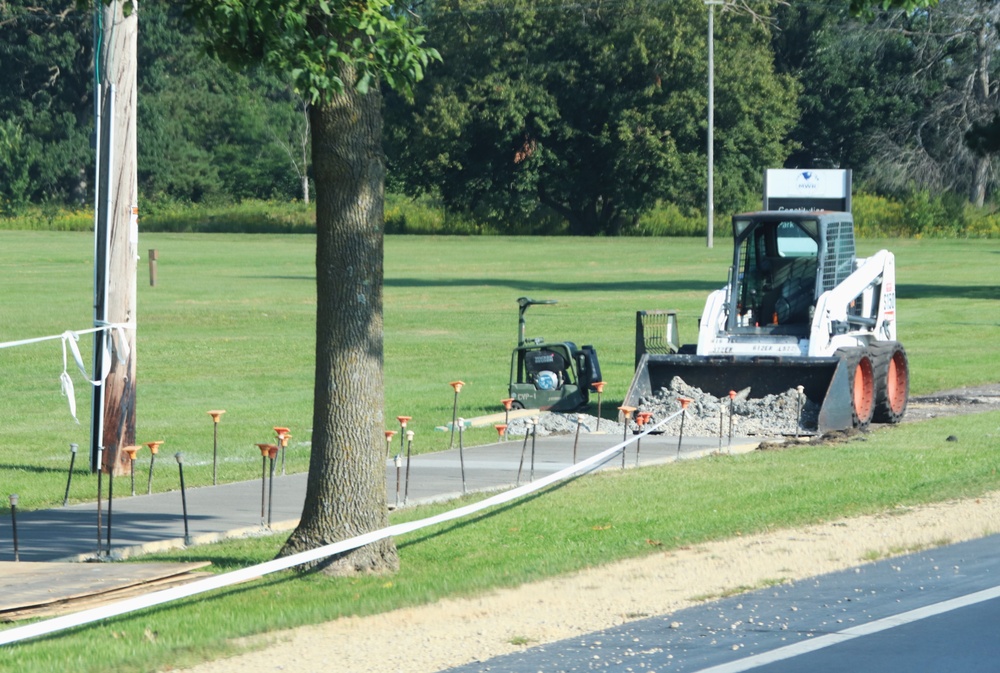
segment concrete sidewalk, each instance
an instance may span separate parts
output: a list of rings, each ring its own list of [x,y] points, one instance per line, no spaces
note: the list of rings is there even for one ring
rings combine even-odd
[[[227,538],[267,533],[267,510],[261,519],[262,485],[261,480],[187,489],[188,532],[185,536],[181,491],[114,498],[111,516],[111,558],[119,558]],[[516,485],[520,465],[522,485],[532,478],[532,439],[512,438],[507,441],[465,449],[417,455],[411,459],[407,497],[405,457],[398,471],[398,505],[416,504],[451,499],[467,492],[498,490]],[[98,514],[96,502],[53,509],[18,512],[17,520],[20,561],[83,561],[95,558],[98,547]],[[274,477],[269,530],[288,530],[296,525],[303,506],[307,477],[306,473]],[[533,474],[536,479],[572,465],[574,435],[538,437],[535,442]],[[675,460],[678,455],[678,437],[651,435],[641,440],[640,465],[650,465]],[[623,440],[620,435],[580,434],[577,450],[577,461],[593,456]],[[683,459],[699,457],[718,450],[718,438],[685,437],[679,456]],[[385,465],[389,508],[397,505],[397,468],[391,460]],[[0,561],[14,560],[8,521],[0,529]],[[734,438],[733,453],[753,450],[762,439]],[[108,514],[105,500],[101,514],[101,548],[107,553]],[[636,466],[636,447],[634,443],[626,449],[626,468]],[[621,469],[622,461],[619,454],[600,469]]]

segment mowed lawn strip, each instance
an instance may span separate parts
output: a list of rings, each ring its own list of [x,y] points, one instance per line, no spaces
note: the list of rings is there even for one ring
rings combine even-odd
[[[433,429],[450,421],[454,396],[448,381],[464,380],[458,414],[467,417],[499,411],[509,377],[510,353],[517,336],[517,296],[559,300],[559,304],[529,309],[527,335],[595,345],[608,386],[602,410],[612,417],[633,375],[635,311],[645,309],[678,309],[682,340],[692,341],[707,293],[723,285],[731,258],[731,241],[720,233],[712,250],[701,239],[387,236],[385,246],[385,428],[398,430],[397,415],[411,415],[415,453],[446,448],[450,435]],[[286,468],[294,472],[307,469],[312,409],[315,294],[314,235],[142,234],[140,241],[138,304],[137,443],[165,440],[161,453],[185,453],[185,479],[190,487],[212,483],[212,423],[207,410],[226,409],[219,427],[219,476],[222,481],[252,479],[259,474],[259,454],[254,444],[274,439],[273,426],[292,428]],[[861,255],[886,247],[897,254],[899,334],[911,357],[913,394],[996,380],[998,313],[1000,242],[989,240],[861,240]],[[69,359],[80,423],[74,423],[58,386],[64,363],[59,341],[4,350],[0,394],[7,410],[0,450],[0,488],[21,494],[20,507],[31,509],[61,505],[72,443],[89,450],[90,387]],[[0,231],[0,282],[5,289],[0,308],[0,340],[9,341],[88,328],[92,324],[93,238],[91,234]],[[96,496],[96,479],[88,474],[81,454],[70,494],[71,501],[89,501]],[[176,470],[158,471],[154,490],[178,489]],[[158,250],[158,284],[148,286],[148,249]],[[468,445],[493,441],[493,428],[468,431]],[[83,336],[79,346],[90,369],[93,337]],[[145,472],[150,453],[142,449],[136,467]]]

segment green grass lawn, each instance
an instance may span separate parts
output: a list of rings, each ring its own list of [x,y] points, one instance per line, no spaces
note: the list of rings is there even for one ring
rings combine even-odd
[[[610,416],[625,393],[633,372],[635,310],[673,308],[680,311],[682,340],[693,341],[706,294],[724,283],[731,254],[730,241],[721,237],[710,251],[700,239],[611,239],[390,236],[386,238],[385,321],[386,429],[399,428],[394,416],[411,415],[417,453],[446,447],[449,435],[433,429],[450,421],[453,399],[450,380],[464,379],[458,414],[468,417],[500,410],[509,375],[510,352],[516,340],[517,296],[558,299],[559,305],[531,308],[527,314],[529,335],[596,345],[607,386],[603,413]],[[287,456],[291,471],[306,470],[311,419],[314,333],[314,236],[308,235],[149,234],[141,238],[141,250],[159,251],[157,287],[149,287],[146,259],[139,261],[137,441],[164,440],[163,453],[184,452],[188,484],[210,484],[212,449],[211,409],[227,409],[219,428],[220,480],[253,479],[259,466],[256,442],[271,441],[275,424],[290,427],[293,436]],[[1000,339],[1000,240],[862,241],[861,255],[886,247],[896,252],[899,293],[899,334],[911,357],[913,394],[996,380]],[[4,350],[0,394],[4,410],[4,441],[0,441],[0,494],[18,492],[25,509],[61,503],[72,441],[85,451],[89,442],[90,388],[70,362],[81,424],[73,423],[59,387],[63,351],[57,341]],[[88,233],[0,232],[0,342],[49,335],[92,325],[93,239]],[[72,500],[93,499],[94,480],[82,474],[74,480]],[[176,489],[178,477],[165,469],[153,485],[158,489]],[[490,428],[469,431],[469,444],[491,441],[496,433]],[[80,346],[89,368],[93,337],[83,336]],[[146,450],[138,458],[140,470],[148,459]]]
[[[0,669],[24,671],[137,671],[176,666],[233,650],[231,639],[272,629],[423,603],[447,595],[463,595],[700,541],[998,489],[1000,414],[988,414],[882,429],[850,444],[724,457],[580,479],[522,504],[398,540],[403,568],[395,577],[338,580],[287,573],[205,599],[168,606],[39,642],[0,650]],[[453,394],[448,381],[463,379],[460,414],[468,416],[500,410],[516,333],[516,297],[559,299],[558,306],[533,308],[528,314],[528,334],[595,344],[608,385],[605,408],[613,409],[631,381],[636,309],[678,308],[683,339],[692,340],[706,294],[724,282],[731,252],[723,239],[712,251],[695,239],[631,239],[388,237],[386,243],[386,426],[399,414],[412,415],[418,451],[445,447],[449,435],[432,429],[450,420]],[[255,443],[271,439],[274,424],[292,427],[291,470],[305,470],[311,411],[314,290],[312,235],[144,235],[141,248],[159,250],[159,284],[151,289],[140,261],[138,369],[138,439],[167,441],[162,452],[184,451],[188,485],[204,485],[211,480],[212,429],[208,409],[227,409],[219,430],[223,480],[254,478],[260,465]],[[900,337],[910,353],[913,394],[998,380],[1000,241],[860,241],[862,255],[886,246],[897,254]],[[81,425],[74,424],[58,391],[63,356],[58,342],[3,350],[4,441],[0,441],[0,494],[19,492],[23,508],[61,503],[71,443],[88,444],[89,386],[74,373]],[[0,308],[0,340],[8,341],[86,328],[91,324],[92,236],[69,233],[0,232],[0,280],[6,290]],[[282,542],[280,537],[198,548],[160,558],[211,560],[219,572],[271,558]],[[74,480],[74,499],[92,499],[95,480],[82,472]],[[393,522],[432,514],[444,505],[394,513]],[[156,488],[177,488],[176,476],[164,469]],[[469,433],[469,442],[492,440],[491,429]]]
[[[428,603],[447,596],[468,596],[630,557],[640,557],[713,540],[954,498],[977,496],[1000,487],[996,443],[1000,433],[1000,412],[959,418],[947,418],[881,429],[848,443],[728,456],[724,455],[637,470],[601,472],[554,487],[534,498],[396,538],[402,569],[393,576],[338,578],[285,572],[247,584],[23,644],[0,648],[0,669],[29,673],[165,671],[231,653],[248,644],[237,639],[273,630]],[[199,547],[148,558],[163,561],[210,560],[218,573],[271,559],[285,538],[276,536]],[[429,516],[467,501],[403,510],[392,515],[393,524]],[[864,558],[878,558],[886,551],[872,549]],[[960,442],[947,442],[949,434],[959,434]]]

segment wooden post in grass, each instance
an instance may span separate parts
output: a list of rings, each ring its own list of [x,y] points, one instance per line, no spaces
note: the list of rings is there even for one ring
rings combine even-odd
[[[94,377],[101,377],[105,367],[110,367],[107,377],[93,390],[91,441],[91,467],[120,475],[130,467],[124,447],[135,444],[136,358],[136,274],[138,254],[138,200],[136,150],[136,77],[137,13],[130,2],[126,16],[126,3],[116,0],[99,8],[100,49],[95,55],[101,77],[95,106],[97,147],[95,227],[95,325],[124,325],[124,329],[114,330],[113,349],[105,353],[106,333],[98,332],[95,338]],[[103,465],[98,464],[98,447],[103,447]]]

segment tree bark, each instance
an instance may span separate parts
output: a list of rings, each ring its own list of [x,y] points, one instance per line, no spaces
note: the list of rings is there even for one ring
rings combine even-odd
[[[136,426],[136,276],[138,253],[138,204],[136,138],[136,110],[137,106],[136,67],[138,21],[138,1],[134,2],[131,16],[124,17],[120,0],[103,9],[104,37],[100,67],[105,81],[115,86],[113,144],[108,148],[112,167],[108,182],[110,212],[108,233],[107,296],[105,311],[107,323],[132,325],[124,331],[128,355],[122,363],[117,352],[112,354],[110,371],[100,391],[104,397],[103,432],[103,470],[120,475],[131,470],[131,462],[122,449],[135,444]],[[116,350],[121,346],[116,337],[114,342]]]
[[[299,524],[280,553],[285,555],[314,548],[384,527],[388,523],[384,455],[383,334],[383,232],[384,168],[380,93],[374,87],[364,96],[350,89],[310,108],[316,193],[317,252],[316,257],[317,289],[316,359],[312,447],[304,510]],[[384,540],[315,564],[330,574],[395,571],[398,567],[398,558],[393,540]],[[353,72],[342,72],[343,82],[354,82]]]

